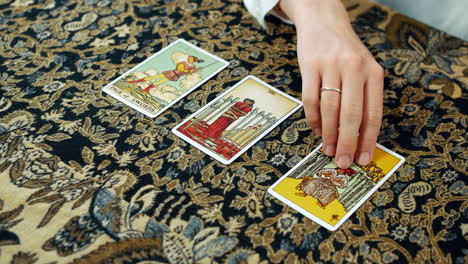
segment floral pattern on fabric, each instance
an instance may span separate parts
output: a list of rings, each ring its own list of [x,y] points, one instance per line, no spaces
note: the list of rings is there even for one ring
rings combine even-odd
[[[302,111],[297,112],[272,131],[229,166],[221,164],[172,134],[170,129],[248,74],[252,74],[296,98],[301,96],[300,74],[296,56],[294,27],[269,17],[271,34],[266,33],[247,12],[241,1],[201,0],[128,1],[114,0],[59,1],[11,0],[0,5],[0,263],[385,263],[463,263],[468,261],[466,243],[468,233],[467,132],[468,44],[390,10],[363,0],[345,1],[355,30],[385,70],[384,118],[379,143],[405,156],[407,161],[337,232],[329,232],[269,195],[266,189],[320,143],[320,139],[311,133]],[[155,119],[150,119],[101,92],[103,86],[178,38],[182,38],[231,62],[228,67]]]

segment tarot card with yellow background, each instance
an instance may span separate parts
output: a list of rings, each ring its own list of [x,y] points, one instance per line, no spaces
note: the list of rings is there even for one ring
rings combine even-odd
[[[152,118],[154,118],[208,80],[227,66],[228,62],[199,48],[183,39],[179,39],[161,50],[147,59],[104,87],[103,91],[138,111]]]
[[[350,217],[394,172],[397,168],[401,166],[405,159],[389,149],[377,144],[372,162],[367,166],[360,166],[354,163],[349,169],[338,169],[332,158],[322,153],[319,146],[269,188],[268,192],[288,205],[329,230],[334,231]]]

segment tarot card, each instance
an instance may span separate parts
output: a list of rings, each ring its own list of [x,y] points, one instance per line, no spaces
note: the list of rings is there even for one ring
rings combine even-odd
[[[229,164],[303,105],[300,101],[282,92],[253,76],[248,76],[242,80],[175,127],[172,131],[183,139],[224,164]]]
[[[169,45],[147,59],[104,87],[103,90],[110,95],[147,116],[154,118],[208,80],[223,69],[228,66],[228,62],[216,56],[205,51],[182,39],[181,38]]]
[[[334,231],[346,221],[402,164],[405,159],[389,149],[377,144],[372,162],[367,166],[360,166],[354,163],[349,169],[339,169],[334,162],[333,158],[322,153],[320,145],[269,188],[268,192],[286,204],[327,229]]]

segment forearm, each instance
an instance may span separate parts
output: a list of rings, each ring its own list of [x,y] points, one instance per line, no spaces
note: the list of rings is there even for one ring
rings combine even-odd
[[[319,38],[325,36],[329,36],[326,38],[333,36],[338,39],[346,39],[349,44],[355,46],[362,45],[352,26],[347,12],[341,0],[280,0],[279,4],[284,13],[293,21],[296,27],[298,38],[298,42],[304,41],[304,38],[309,38],[312,36]],[[366,56],[370,54],[362,54]]]

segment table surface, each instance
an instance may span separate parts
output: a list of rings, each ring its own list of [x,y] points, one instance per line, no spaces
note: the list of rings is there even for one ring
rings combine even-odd
[[[358,34],[385,69],[384,119],[379,143],[407,157],[404,164],[337,232],[328,231],[267,194],[266,189],[321,142],[305,124],[303,110],[294,114],[229,166],[219,163],[169,132],[176,124],[248,74],[252,74],[295,97],[300,99],[301,81],[295,50],[295,28],[269,17],[271,33],[265,32],[245,10],[241,1],[186,1],[47,1],[17,0],[0,2],[0,263],[128,263],[147,260],[176,263],[357,263],[466,263],[468,222],[467,151],[467,132],[468,44],[378,5],[364,1],[347,1],[346,5]],[[178,38],[183,38],[229,61],[230,66],[157,118],[151,120],[101,92],[102,86]]]

